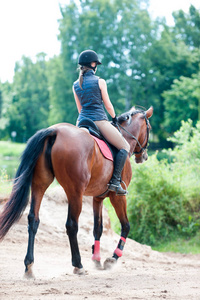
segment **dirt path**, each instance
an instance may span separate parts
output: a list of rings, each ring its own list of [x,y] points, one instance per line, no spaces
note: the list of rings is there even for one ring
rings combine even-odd
[[[64,193],[58,188],[54,188],[45,196],[42,204],[40,216],[41,221],[36,240],[35,249],[35,258],[34,271],[35,279],[29,280],[23,277],[24,273],[24,267],[23,262],[27,245],[27,209],[19,223],[13,227],[0,246],[0,300],[32,299],[36,300],[43,299],[69,299],[73,300],[112,299],[118,300],[141,299],[159,299],[200,300],[200,255],[162,254],[128,239],[123,256],[112,270],[96,270],[91,259],[91,246],[93,242],[92,230],[93,220],[91,202],[90,198],[84,198],[83,211],[80,218],[79,243],[82,258],[82,262],[88,275],[83,276],[73,275],[69,245],[64,226],[67,214],[67,207]],[[110,222],[105,210],[104,213],[104,233],[101,240],[101,250],[102,262],[111,255],[117,244],[119,237],[110,230]]]

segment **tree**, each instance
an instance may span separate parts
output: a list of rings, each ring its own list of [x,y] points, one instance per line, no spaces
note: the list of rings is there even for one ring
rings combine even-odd
[[[35,65],[30,58],[24,56],[21,61],[16,63],[15,70],[15,74],[13,84],[13,92],[12,105],[8,108],[7,117],[10,119],[8,128],[9,132],[16,131],[17,135],[16,140],[19,141],[25,141],[31,136],[39,129],[48,126],[49,101],[48,80],[47,82],[46,70],[45,53],[41,53],[37,55],[37,60]]]
[[[175,80],[170,90],[163,92],[165,111],[165,119],[164,123],[165,129],[168,133],[174,132],[179,129],[182,120],[186,121],[191,118],[195,124],[199,118],[200,120],[200,73],[197,74],[192,76],[192,78],[180,77],[180,80]]]
[[[164,107],[164,103],[163,92],[169,90],[175,79],[179,80],[181,76],[191,78],[193,74],[197,73],[199,69],[199,50],[195,48],[191,49],[181,38],[175,35],[172,28],[165,25],[164,24],[164,28],[159,39],[154,41],[150,49],[148,54],[152,64],[150,68],[153,79],[151,85],[150,89],[150,93],[155,96],[154,119],[152,122],[152,126],[156,125],[155,132],[158,136],[160,141],[165,142],[167,135],[163,127],[165,106]],[[172,120],[168,120],[169,124]]]
[[[149,62],[145,54],[148,48],[152,42],[153,36],[152,32],[153,26],[147,11],[139,7],[138,1],[121,1],[117,0],[113,1],[103,1],[97,0],[91,1],[88,0],[84,1],[80,1],[77,5],[77,1],[71,1],[69,5],[61,8],[63,18],[60,21],[60,33],[59,38],[61,41],[61,55],[64,69],[64,73],[70,84],[70,93],[72,83],[77,77],[76,72],[71,71],[76,69],[78,57],[78,54],[85,49],[94,49],[99,55],[103,65],[98,68],[98,74],[107,80],[110,97],[115,106],[117,114],[127,110],[133,105],[137,104],[145,106],[149,106],[147,85],[149,72],[148,71]],[[70,99],[74,103],[73,94]]]
[[[118,115],[135,105],[147,108],[152,104],[154,108],[154,117],[151,122],[154,134],[164,148],[168,136],[175,127],[166,125],[173,123],[174,114],[168,110],[174,105],[170,103],[169,96],[163,91],[170,91],[171,86],[175,94],[173,84],[178,85],[176,80],[182,82],[190,79],[194,79],[199,70],[199,26],[200,14],[192,5],[188,14],[181,11],[174,13],[175,26],[171,27],[167,26],[163,20],[152,22],[147,10],[139,6],[149,1],[131,0],[71,0],[68,4],[60,7],[62,16],[59,27],[60,32],[59,37],[61,44],[61,54],[46,62],[44,53],[39,54],[34,63],[29,57],[23,57],[21,61],[16,63],[14,82],[9,87],[5,85],[0,86],[2,93],[1,105],[2,109],[0,122],[1,138],[9,136],[12,131],[17,131],[17,141],[25,140],[41,128],[55,123],[64,122],[75,124],[78,115],[71,87],[78,76],[77,68],[78,56],[80,52],[86,49],[91,49],[97,52],[102,62],[97,71],[97,75],[107,80],[109,94]],[[197,107],[192,111],[196,119],[198,97],[193,95],[192,101]],[[187,102],[181,100],[190,113]],[[184,116],[181,111],[180,119]]]
[[[178,39],[180,39],[184,41],[186,45],[187,45],[194,48],[199,48],[200,44],[200,11],[197,9],[192,5],[191,5],[189,10],[189,14],[185,13],[181,10],[178,11],[173,13],[173,16],[175,21],[175,25],[173,29],[173,31]]]
[[[70,91],[68,100],[72,107],[74,102],[73,95],[71,94],[70,86],[77,77],[76,73],[71,71],[77,67],[78,54],[85,49],[93,49],[98,53],[103,64],[98,69],[98,75],[106,79],[108,84],[108,89],[110,97],[115,107],[117,114],[129,109],[132,105],[140,105],[146,107],[153,105],[155,110],[152,126],[160,141],[165,142],[167,135],[164,130],[163,124],[164,118],[164,99],[162,94],[165,90],[169,90],[174,80],[178,79],[182,76],[189,77],[198,72],[198,66],[199,60],[198,49],[190,47],[185,41],[184,37],[177,33],[179,26],[179,22],[175,27],[170,27],[163,23],[152,22],[148,14],[147,10],[140,8],[139,1],[119,1],[81,0],[77,5],[77,1],[71,1],[69,5],[61,8],[63,18],[60,21],[60,38],[62,47],[62,51],[61,55],[63,63],[64,73],[70,83],[67,89]],[[197,23],[195,23],[193,30],[194,32]],[[188,20],[191,17],[186,14]],[[176,18],[175,21],[180,22]]]
[[[75,125],[78,114],[72,95],[72,83],[68,76],[65,76],[63,65],[60,55],[59,57],[55,57],[48,62],[48,71],[49,93],[50,108],[49,115],[49,124],[51,125],[56,123],[65,122],[70,122]]]

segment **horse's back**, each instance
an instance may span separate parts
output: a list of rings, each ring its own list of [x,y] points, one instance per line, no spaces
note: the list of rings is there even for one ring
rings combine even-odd
[[[89,195],[94,194],[94,190],[97,191],[97,195],[102,193],[102,190],[105,191],[106,186],[112,174],[112,163],[104,158],[99,149],[96,143],[89,133],[83,129],[77,127],[67,123],[61,123],[54,126],[56,133],[56,139],[52,149],[51,156],[52,164],[55,176],[60,184],[66,189],[74,190],[74,192],[78,192],[85,191],[82,193]]]

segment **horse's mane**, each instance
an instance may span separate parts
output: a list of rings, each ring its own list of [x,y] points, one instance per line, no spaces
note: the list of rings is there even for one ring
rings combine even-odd
[[[127,121],[127,120],[131,119],[132,116],[138,113],[144,113],[144,110],[140,109],[135,109],[135,107],[132,107],[129,111],[124,113],[117,117],[118,123],[121,124],[125,121]]]

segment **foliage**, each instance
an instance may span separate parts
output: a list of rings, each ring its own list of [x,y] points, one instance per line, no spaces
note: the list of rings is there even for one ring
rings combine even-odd
[[[200,190],[199,186],[200,170],[200,122],[199,120],[194,128],[192,120],[188,120],[187,122],[182,121],[182,125],[180,129],[176,132],[175,132],[173,137],[168,139],[176,145],[174,149],[169,149],[168,151],[162,150],[168,154],[168,156],[173,158],[174,164],[178,170],[182,173],[182,189],[184,193],[186,198],[189,199],[190,210],[198,215],[200,206]]]
[[[169,105],[165,108],[164,97],[163,91],[171,91],[172,84],[175,80],[179,80],[181,76],[184,76],[190,78],[192,75],[197,73],[199,69],[199,50],[195,48],[196,49],[191,50],[181,39],[177,39],[170,27],[165,27],[161,34],[160,40],[155,40],[150,49],[148,55],[151,61],[151,71],[153,78],[152,83],[150,87],[153,92],[151,96],[155,96],[154,105],[154,117],[152,120],[152,124],[153,128],[155,127],[154,134],[156,133],[161,141],[165,140],[168,135],[167,133],[172,132],[179,128],[167,128],[168,130],[163,125],[164,122],[174,122],[174,115],[165,114],[165,110],[170,111]],[[185,107],[180,105],[177,114],[181,113],[181,118],[185,111]],[[195,107],[192,109],[197,110],[198,102],[195,102]],[[189,94],[191,90],[187,91],[187,85],[185,88],[186,93]],[[176,122],[177,126],[180,127],[180,123]]]
[[[200,15],[198,10],[192,5],[191,5],[189,9],[189,15],[185,13],[181,10],[178,11],[173,13],[173,18],[174,16],[176,26],[174,28],[174,33],[183,39],[186,44],[192,47],[199,48],[200,42]]]
[[[8,130],[7,128],[9,124],[9,119],[6,115],[10,105],[11,105],[12,101],[12,86],[11,84],[7,82],[3,84],[0,82],[0,121],[0,139],[7,138],[8,138]]]
[[[41,53],[37,55],[37,60],[35,64],[33,63],[31,59],[23,56],[20,62],[16,63],[14,81],[12,89],[12,102],[9,106],[5,115],[9,120],[9,125],[6,127],[9,132],[9,136],[13,131],[17,132],[16,141],[25,141],[31,136],[38,130],[43,127],[47,126],[46,120],[48,119],[49,107],[49,99],[48,84],[47,80],[46,71],[45,54]]]
[[[133,178],[129,188],[128,205],[128,211],[131,228],[130,237],[139,242],[153,245],[157,239],[164,238],[168,236],[174,230],[174,226],[181,223],[181,219],[185,218],[183,207],[183,196],[181,192],[180,183],[175,176],[171,176],[170,166],[163,160],[159,162],[154,154],[144,166],[133,166],[134,170]],[[177,210],[179,213],[177,216]]]
[[[182,11],[174,13],[175,25],[171,27],[166,25],[164,21],[152,21],[143,1],[99,0],[71,0],[68,4],[60,6],[62,16],[59,22],[59,39],[61,43],[61,54],[46,61],[45,53],[39,53],[34,61],[27,57],[23,57],[16,65],[13,83],[0,83],[0,139],[9,139],[13,131],[17,132],[16,141],[24,142],[39,129],[60,122],[68,122],[75,124],[78,115],[72,91],[72,85],[79,75],[76,70],[79,52],[89,48],[98,52],[102,65],[98,67],[97,75],[107,80],[109,94],[118,115],[127,110],[134,105],[138,105],[148,108],[150,104],[154,106],[154,117],[151,122],[155,139],[164,147],[166,146],[166,138],[180,126],[180,121],[189,117],[197,121],[200,114],[198,91],[195,80],[199,80],[198,74],[199,70],[199,25],[200,13],[194,6],[190,7],[189,14]],[[174,118],[174,107],[178,107],[178,118]],[[174,95],[176,100],[172,103]]]
[[[190,165],[192,161],[194,164],[199,164],[200,160],[200,119],[197,123],[195,127],[193,127],[193,122],[190,118],[187,122],[183,121],[181,122],[181,126],[180,130],[176,131],[172,137],[168,138],[168,140],[173,142],[175,145],[174,150],[170,149],[164,152],[167,152],[169,156],[170,155],[174,156],[176,162],[184,163]]]
[[[62,56],[65,73],[67,74],[68,70],[74,70],[77,63],[78,54],[85,49],[90,48],[98,52],[102,61],[102,65],[98,69],[98,74],[107,80],[109,94],[118,114],[134,105],[141,105],[145,107],[153,105],[155,112],[152,121],[152,125],[154,132],[164,144],[168,132],[164,130],[163,124],[164,118],[164,100],[162,94],[164,90],[169,90],[173,81],[181,76],[186,76],[189,78],[198,71],[199,57],[197,48],[191,48],[185,41],[185,36],[180,33],[187,27],[191,26],[194,32],[193,23],[193,15],[180,15],[176,22],[181,22],[181,17],[188,20],[187,24],[181,29],[179,23],[172,28],[162,24],[162,29],[161,34],[159,24],[152,22],[146,10],[140,8],[139,1],[97,1],[81,1],[78,5],[76,1],[71,1],[70,5],[62,8],[63,19],[60,22],[60,38],[62,46]],[[195,15],[200,15],[195,9]],[[75,81],[75,72],[72,76]]]
[[[62,46],[62,57],[65,74],[68,74],[71,85],[77,77],[77,73],[71,71],[76,69],[78,54],[85,49],[92,49],[98,52],[103,65],[98,68],[98,75],[108,80],[108,86],[110,97],[115,104],[117,113],[130,108],[133,102],[142,105],[146,105],[146,102],[142,102],[143,98],[144,88],[142,82],[146,81],[145,76],[148,75],[148,60],[145,56],[145,52],[153,40],[152,31],[154,26],[152,23],[147,11],[141,9],[136,1],[121,1],[117,0],[113,1],[80,1],[77,5],[77,1],[71,1],[70,5],[66,6],[61,9],[63,17],[60,23],[60,38]]]
[[[76,117],[77,113],[76,108],[74,104],[74,99],[72,102],[72,91],[71,86],[67,89],[68,76],[65,76],[62,62],[60,57],[55,57],[48,62],[48,72],[47,77],[48,75],[49,89],[49,99],[50,103],[48,123],[51,125],[56,123],[65,122],[70,122],[75,124]]]
[[[131,228],[130,237],[142,243],[153,245],[163,240],[169,239],[178,234],[186,237],[194,235],[200,229],[200,219],[199,215],[200,205],[200,191],[199,187],[200,169],[200,122],[197,123],[196,127],[192,127],[192,121],[190,120],[187,122],[182,122],[182,126],[170,140],[176,143],[176,147],[172,150],[168,150],[168,153],[173,159],[170,165],[166,160],[157,161],[156,155],[151,156],[145,165],[137,165],[133,164],[133,177],[129,188],[128,205],[128,211]]]
[[[170,133],[176,131],[180,126],[182,120],[192,119],[193,121],[197,121],[200,117],[200,73],[199,73],[192,76],[192,78],[184,77],[181,76],[179,80],[175,80],[170,90],[163,92],[165,111],[165,120],[164,124],[166,131]]]

